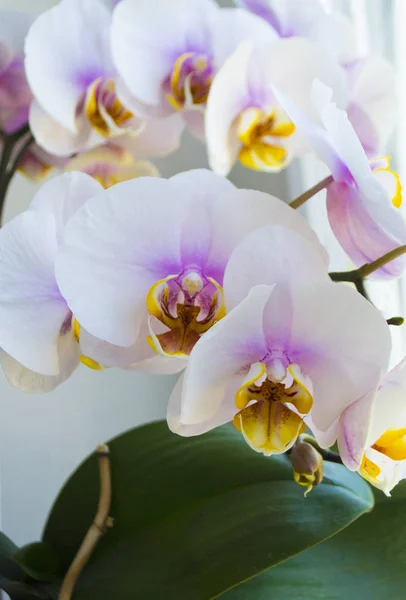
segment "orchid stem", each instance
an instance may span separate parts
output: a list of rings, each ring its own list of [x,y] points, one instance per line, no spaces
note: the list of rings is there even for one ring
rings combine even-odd
[[[14,160],[10,163],[16,144],[30,131],[28,125],[26,125],[10,135],[0,131],[0,136],[3,146],[0,162],[0,224],[1,224],[7,192],[12,179],[18,167],[23,156],[34,141],[31,133],[18,152]]]
[[[109,515],[111,506],[112,488],[111,479],[110,456],[110,451],[107,445],[102,444],[97,447],[97,451],[100,479],[100,491],[98,508],[95,518],[88,531],[75,557],[64,578],[58,598],[58,600],[71,600],[75,587],[81,573],[91,556],[100,539],[106,532],[107,528],[111,527],[113,523],[112,519]]]
[[[406,253],[406,245],[403,245],[389,252],[378,259],[370,263],[368,263],[355,270],[344,272],[333,272],[329,274],[331,279],[336,282],[350,282],[357,285],[359,281],[367,277],[390,262],[398,258]]]
[[[299,196],[288,205],[292,208],[296,209],[303,205],[304,203],[315,195],[322,190],[326,188],[329,184],[333,182],[333,177],[330,175],[322,180],[305,192]]]

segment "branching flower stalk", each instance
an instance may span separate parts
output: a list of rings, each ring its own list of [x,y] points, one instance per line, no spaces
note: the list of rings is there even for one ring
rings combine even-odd
[[[89,560],[101,537],[106,533],[107,529],[113,525],[113,521],[109,514],[110,512],[112,492],[110,461],[110,451],[108,446],[104,444],[100,444],[97,448],[97,452],[100,478],[100,492],[98,508],[95,518],[88,531],[72,563],[65,576],[59,595],[58,600],[71,600],[76,584],[82,571]]]
[[[8,135],[0,131],[0,140],[2,145],[2,149],[0,161],[0,224],[1,224],[4,211],[6,197],[10,183],[23,157],[33,143],[34,140],[27,124],[12,134]],[[18,144],[22,144],[16,154],[15,150]]]

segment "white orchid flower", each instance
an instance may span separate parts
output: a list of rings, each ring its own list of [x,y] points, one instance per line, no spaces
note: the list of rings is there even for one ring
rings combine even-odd
[[[116,66],[133,101],[148,114],[167,114],[174,111],[180,111],[189,128],[199,137],[204,137],[203,113],[213,78],[227,56],[233,52],[240,42],[247,39],[266,40],[274,39],[276,35],[272,28],[260,18],[240,9],[221,8],[212,0],[156,0],[152,2],[133,0],[122,0],[114,11],[112,33],[112,49]]]
[[[55,258],[66,225],[74,213],[84,202],[102,189],[94,179],[82,173],[69,173],[50,180],[37,193],[28,209],[8,223],[0,231],[0,334],[1,362],[6,375],[12,384],[26,391],[49,391],[67,379],[78,365],[82,351],[78,343],[79,328],[58,287],[55,277]],[[92,361],[84,356],[84,362],[92,366]]]
[[[8,134],[15,132],[28,122],[29,109],[32,99],[32,94],[27,82],[24,67],[24,40],[35,15],[11,10],[0,10],[0,130]]]
[[[343,411],[380,378],[388,363],[391,345],[389,329],[380,312],[349,286],[329,282],[325,265],[313,245],[296,233],[268,226],[249,235],[232,253],[224,278],[224,292],[230,312],[197,342],[190,356],[183,383],[174,390],[168,409],[168,424],[174,432],[187,436],[199,434],[231,420],[252,448],[266,455],[281,453],[289,449],[303,430],[309,417],[321,431],[327,431],[337,420]]]
[[[406,225],[399,210],[402,200],[401,187],[399,176],[389,168],[389,161],[386,157],[369,162],[364,150],[345,111],[339,109],[332,100],[332,90],[319,81],[315,81],[313,87],[314,117],[309,116],[287,95],[278,90],[277,95],[280,102],[300,133],[305,137],[319,156],[328,165],[334,180],[327,188],[327,207],[330,224],[336,237],[353,262],[358,266],[374,261],[395,248],[406,243]],[[398,276],[403,272],[406,262],[405,257],[400,257],[376,271],[372,276],[376,278],[390,278]]]
[[[406,359],[404,359],[383,377],[377,388],[373,389],[345,411],[341,417],[338,426],[338,437],[340,454],[347,467],[352,470],[356,470],[372,484],[383,491],[388,495],[401,479],[406,478]]]
[[[174,372],[183,369],[187,358],[196,342],[216,322],[224,316],[223,278],[226,265],[233,250],[246,234],[266,223],[282,224],[301,233],[314,244],[326,264],[326,254],[304,219],[280,200],[262,192],[236,189],[229,181],[206,170],[196,170],[178,174],[168,180],[144,177],[116,185],[89,201],[70,222],[57,258],[56,272],[58,284],[76,318],[91,335],[121,348],[125,354],[119,364],[139,363],[137,368],[144,368],[144,360],[165,357],[165,369],[170,357]],[[102,363],[111,364],[111,357],[103,355],[101,346],[91,351],[91,356]]]
[[[30,111],[30,125],[37,142],[50,153],[65,156],[84,150],[126,133],[136,137],[139,132],[147,136],[151,124],[142,120],[124,105],[117,95],[117,74],[111,57],[110,40],[112,14],[108,7],[98,0],[64,0],[38,17],[29,31],[26,42],[26,58],[25,63],[28,80],[35,98]],[[170,118],[173,123],[170,140],[165,138],[170,131],[163,131],[159,138],[155,138],[155,146],[160,140],[171,151],[177,148],[182,127],[181,121],[175,117]],[[152,136],[156,131],[156,123],[152,123]],[[137,141],[142,148],[142,139]]]
[[[218,173],[227,174],[238,159],[246,166],[254,170],[279,171],[288,164],[301,144],[297,137],[294,125],[275,97],[275,88],[280,89],[306,112],[312,112],[311,95],[313,81],[316,77],[330,84],[341,99],[342,106],[346,104],[345,84],[343,71],[329,55],[322,52],[318,46],[305,39],[291,38],[264,44],[243,43],[225,63],[214,80],[208,101],[206,117],[206,134],[210,166]]]

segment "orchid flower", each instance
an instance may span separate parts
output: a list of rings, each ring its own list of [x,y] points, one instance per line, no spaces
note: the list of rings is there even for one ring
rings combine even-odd
[[[78,327],[56,283],[54,266],[57,250],[62,238],[64,227],[78,208],[89,198],[103,188],[88,175],[80,173],[69,173],[51,180],[44,185],[33,199],[29,208],[4,226],[0,231],[0,334],[1,362],[6,375],[12,384],[26,391],[49,391],[69,377],[79,363],[81,352],[78,342]]]
[[[190,356],[183,383],[173,393],[168,410],[168,422],[171,429],[182,435],[197,435],[230,420],[253,449],[266,455],[281,453],[289,449],[303,430],[308,416],[321,431],[327,431],[347,407],[363,394],[387,367],[391,346],[389,329],[381,313],[351,287],[329,281],[325,265],[309,242],[296,233],[269,226],[250,233],[235,249],[230,258],[224,277],[224,292],[230,312],[197,342]]]
[[[67,156],[125,134],[134,136],[148,130],[150,124],[140,119],[120,101],[116,92],[117,74],[113,64],[110,48],[111,10],[98,0],[62,0],[59,4],[39,16],[31,27],[26,40],[26,67],[27,77],[35,98],[30,111],[30,126],[39,145],[52,154]],[[170,117],[173,124],[172,139],[160,138],[170,152],[178,147],[182,125],[180,119]],[[157,126],[153,124],[154,133]]]
[[[406,225],[399,211],[402,199],[399,176],[389,168],[389,159],[385,157],[369,162],[367,157],[345,111],[340,110],[332,100],[332,91],[319,81],[315,81],[313,87],[313,99],[316,117],[312,118],[302,110],[286,95],[278,91],[277,96],[292,121],[303,136],[307,139],[321,159],[327,164],[334,180],[327,188],[327,207],[330,224],[336,237],[353,262],[358,266],[374,261],[395,248],[406,243]],[[400,257],[376,271],[372,277],[389,278],[399,276],[405,268],[405,257]]]
[[[11,10],[0,10],[0,129],[8,134],[15,132],[28,122],[29,109],[32,99],[32,95],[26,79],[24,68],[24,40],[34,17],[28,13],[22,13]]]
[[[247,39],[266,40],[274,39],[276,35],[272,28],[261,19],[240,9],[219,8],[213,0],[157,0],[150,2],[131,0],[122,0],[114,11],[112,33],[112,49],[116,66],[123,80],[127,92],[137,107],[141,105],[146,114],[165,114],[180,111],[189,128],[199,137],[204,137],[203,124],[203,113],[214,76],[228,55],[234,51],[240,42]]]
[[[373,485],[382,490],[388,495],[401,479],[406,478],[406,359],[404,359],[383,377],[377,389],[373,389],[345,411],[339,421],[338,433],[339,449],[343,461],[349,469],[356,470]]]
[[[279,223],[301,233],[315,245],[326,263],[326,256],[316,237],[303,218],[278,199],[258,191],[238,190],[226,179],[205,170],[196,170],[179,174],[167,180],[145,177],[119,184],[92,198],[73,218],[66,229],[64,241],[57,258],[56,270],[58,284],[75,317],[91,335],[123,349],[125,364],[141,363],[159,354],[171,359],[174,371],[184,369],[185,360],[200,337],[224,316],[223,276],[231,252],[247,233],[266,223]],[[103,352],[100,346],[92,350],[92,357],[106,364],[112,364]]]
[[[345,89],[343,72],[334,61],[314,44],[304,39],[293,38],[264,44],[243,43],[227,60],[216,76],[209,96],[206,117],[206,134],[210,165],[216,172],[226,175],[237,159],[248,168],[265,171],[281,171],[294,156],[299,144],[294,125],[277,100],[274,92],[276,86],[306,110],[310,111],[312,83],[316,77],[330,83],[345,105]]]

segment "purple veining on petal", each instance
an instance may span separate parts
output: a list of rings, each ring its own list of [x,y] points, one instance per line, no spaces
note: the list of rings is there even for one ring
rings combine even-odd
[[[275,13],[270,6],[270,0],[240,0],[240,3],[244,9],[245,8],[254,14],[260,17],[269,23],[275,30],[279,35],[285,37],[289,37],[286,33],[282,32],[281,25]]]
[[[60,335],[63,336],[71,332],[72,328],[72,318],[73,316],[71,311],[68,311],[68,313],[65,318],[64,322],[62,324],[60,331]]]

